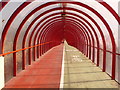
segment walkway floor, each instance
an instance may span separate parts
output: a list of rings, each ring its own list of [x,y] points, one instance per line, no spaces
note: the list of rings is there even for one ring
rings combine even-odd
[[[63,44],[59,45],[60,46],[55,47],[49,51],[39,60],[35,62],[30,66],[27,67],[27,69],[21,72],[15,77],[8,82],[5,87],[6,88],[59,88],[63,83],[63,88],[85,88],[88,90],[90,90],[87,88],[118,88],[118,84],[113,79],[112,81],[109,75],[108,75],[104,72],[102,72],[102,70],[94,64],[86,57],[80,52],[76,49],[70,46],[65,43],[64,63],[62,64],[63,48]],[[61,74],[63,76],[61,80]],[[62,73],[61,72],[61,69],[63,70]],[[63,69],[62,67],[64,65]],[[62,81],[63,78],[63,82],[60,81]],[[61,82],[61,85],[60,83]]]
[[[53,48],[54,49],[49,50],[45,55],[40,58],[41,59],[35,62],[31,65],[29,66],[24,70],[20,72],[17,76],[13,78],[6,84],[5,88],[59,88],[60,82],[62,61],[63,51],[63,44],[62,44],[58,46]]]
[[[66,44],[65,45],[65,59],[64,63],[65,68],[64,77],[64,88],[86,88],[88,90],[87,88],[118,88],[118,83],[116,81],[112,80],[111,79],[109,75],[108,75],[104,72],[102,72],[102,70],[94,64],[84,55],[76,49],[75,48],[70,46]]]

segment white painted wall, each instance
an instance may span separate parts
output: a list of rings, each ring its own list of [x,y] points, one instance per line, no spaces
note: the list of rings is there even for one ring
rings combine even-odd
[[[0,57],[0,90],[4,87],[4,57]]]

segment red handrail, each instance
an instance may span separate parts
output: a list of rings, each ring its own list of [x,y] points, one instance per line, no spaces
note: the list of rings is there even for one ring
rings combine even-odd
[[[101,49],[103,48],[99,48],[91,45],[87,45],[92,47],[98,49],[100,49],[100,50],[108,52],[113,54],[120,55],[119,53],[113,53],[112,51]]]
[[[14,53],[28,49],[39,46],[50,43],[51,42],[53,42],[51,41],[49,42],[47,42],[39,44],[29,47],[23,48],[24,49],[19,49],[15,51],[5,53],[1,54],[0,55],[0,56],[4,56],[9,54]]]

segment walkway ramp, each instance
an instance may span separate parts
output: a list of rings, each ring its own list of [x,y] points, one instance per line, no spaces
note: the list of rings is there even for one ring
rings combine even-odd
[[[63,51],[63,44],[60,45],[55,47],[50,50],[41,57],[40,60],[38,60],[31,65],[26,68],[26,69],[22,71],[15,77],[10,80],[5,86],[5,88],[59,88],[60,82],[61,71]]]
[[[116,81],[112,80],[111,79],[111,78],[107,73],[103,72],[102,71],[99,67],[96,67],[96,65],[84,55],[79,51],[75,48],[70,46],[65,42],[65,59],[64,64],[65,68],[64,73],[64,88],[118,88],[118,83]]]
[[[102,70],[94,64],[84,55],[79,51],[73,47],[69,46],[65,41],[64,47],[65,46],[63,50],[63,44],[60,45],[53,48],[46,53],[38,60],[24,70],[20,72],[17,76],[13,78],[6,84],[5,88],[60,88],[58,87],[65,88],[85,88],[88,90],[90,90],[87,88],[118,88],[118,85],[116,81],[112,80],[111,79],[109,75],[104,72],[102,72]],[[64,58],[63,56],[63,51],[64,52]],[[63,57],[64,59],[62,62]]]

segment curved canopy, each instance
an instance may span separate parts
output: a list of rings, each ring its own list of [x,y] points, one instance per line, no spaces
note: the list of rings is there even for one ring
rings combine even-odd
[[[2,48],[1,53],[6,53],[11,51],[15,51],[21,49],[34,46],[40,44],[44,43],[48,43],[50,44],[45,44],[41,46],[34,47],[27,50],[23,50],[22,53],[18,52],[17,53],[13,53],[13,56],[5,56],[5,57],[7,61],[9,57],[10,58],[14,61],[14,75],[16,75],[16,71],[17,71],[16,67],[17,58],[20,53],[20,58],[21,56],[23,61],[22,68],[25,69],[26,62],[27,63],[31,64],[32,59],[34,60],[39,57],[48,50],[53,47],[60,44],[63,40],[67,41],[69,45],[76,47],[78,49],[91,59],[96,65],[101,67],[101,68],[112,76],[112,79],[116,79],[118,82],[118,65],[116,64],[116,60],[118,63],[119,53],[119,42],[118,31],[120,23],[120,18],[118,14],[118,6],[119,0],[113,0],[115,1],[107,0],[65,0],[67,1],[59,0],[43,0],[45,1],[39,0],[7,0],[5,1],[0,3],[2,6],[0,10],[2,14],[2,25],[1,36]],[[8,46],[9,43],[9,48]]]

